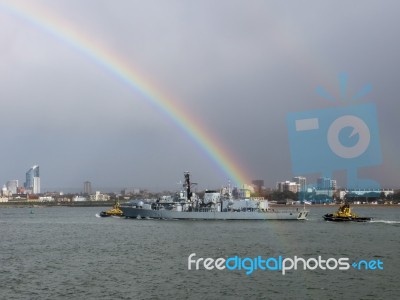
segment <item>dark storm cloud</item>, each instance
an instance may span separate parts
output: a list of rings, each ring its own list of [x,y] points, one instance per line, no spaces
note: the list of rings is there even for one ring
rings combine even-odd
[[[245,165],[253,177],[266,180],[267,186],[274,186],[275,182],[292,177],[285,116],[289,112],[326,108],[332,105],[315,93],[316,85],[323,85],[336,96],[339,90],[337,74],[345,70],[349,75],[349,93],[354,93],[366,83],[371,83],[375,90],[364,99],[377,103],[384,161],[378,171],[368,170],[370,177],[378,176],[384,186],[398,186],[399,161],[392,150],[400,147],[394,128],[399,128],[399,120],[393,112],[398,110],[399,60],[397,2],[387,0],[384,5],[375,1],[326,2],[270,1],[117,1],[32,1],[36,7],[43,7],[59,19],[67,20],[84,34],[100,42],[123,58],[127,65],[138,70],[165,94],[171,95],[177,106],[184,106],[234,154],[236,160]],[[89,179],[98,186],[122,187],[127,186],[174,188],[183,170],[190,170],[203,187],[220,186],[227,178],[213,163],[172,121],[149,104],[147,100],[80,52],[24,20],[0,9],[0,63],[1,133],[4,144],[0,177],[2,182],[15,178],[22,180],[26,169],[34,163],[40,164],[45,187],[80,187],[85,179]]]

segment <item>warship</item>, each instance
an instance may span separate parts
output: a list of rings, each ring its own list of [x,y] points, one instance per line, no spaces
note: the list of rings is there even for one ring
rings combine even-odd
[[[309,212],[304,208],[282,209],[273,209],[269,207],[268,200],[259,197],[255,198],[244,196],[236,199],[232,195],[230,187],[222,191],[207,190],[201,200],[191,189],[192,185],[189,172],[184,172],[184,178],[183,189],[173,197],[164,197],[155,201],[149,200],[132,200],[119,206],[126,218],[147,219],[177,219],[200,220],[306,220]]]

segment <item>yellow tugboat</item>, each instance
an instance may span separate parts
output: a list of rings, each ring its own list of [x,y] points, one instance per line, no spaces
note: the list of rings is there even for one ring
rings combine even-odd
[[[122,217],[123,215],[123,213],[121,209],[120,210],[120,205],[118,201],[117,200],[112,208],[106,211],[102,211],[100,214],[101,217],[106,217],[117,216]]]
[[[336,213],[330,214],[326,214],[323,216],[324,220],[328,221],[341,222],[364,222],[371,221],[372,218],[368,217],[360,217],[357,215],[351,212],[350,204],[346,203],[341,205],[340,206]]]

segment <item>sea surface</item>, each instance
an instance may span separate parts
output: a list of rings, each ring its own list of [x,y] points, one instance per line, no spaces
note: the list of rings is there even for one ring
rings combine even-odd
[[[95,216],[104,208],[76,208],[60,207],[8,208],[0,207],[0,299],[400,299],[400,207],[354,207],[354,211],[360,215],[375,217],[372,223],[335,223],[323,221],[322,215],[334,211],[337,207],[308,207],[312,212],[307,221],[190,221],[138,220],[119,218],[100,218]],[[302,270],[289,270],[284,276],[280,270],[255,270],[250,275],[246,275],[246,270],[188,270],[188,255],[196,252],[196,258],[262,257],[305,258],[348,258],[350,263],[361,260],[381,260],[383,269],[368,270],[351,268],[347,270]]]

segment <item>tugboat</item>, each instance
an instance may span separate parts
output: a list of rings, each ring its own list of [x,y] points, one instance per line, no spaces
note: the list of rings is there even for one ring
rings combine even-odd
[[[357,215],[351,212],[351,209],[349,203],[345,203],[341,205],[340,206],[336,213],[330,214],[326,214],[323,216],[324,220],[328,221],[339,222],[366,222],[371,221],[372,218],[368,217],[360,217]]]
[[[120,205],[118,201],[117,200],[112,208],[106,211],[102,211],[100,214],[100,217],[106,217],[117,216],[122,217],[123,215],[123,213],[121,209],[120,210]]]

